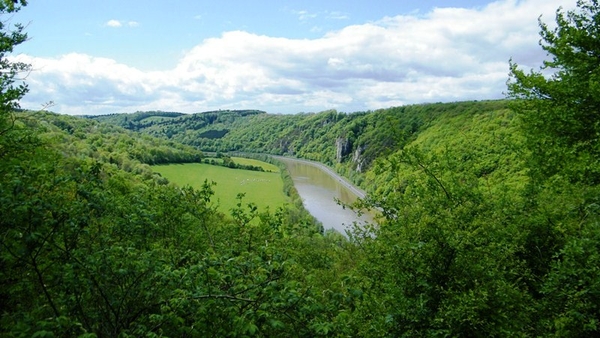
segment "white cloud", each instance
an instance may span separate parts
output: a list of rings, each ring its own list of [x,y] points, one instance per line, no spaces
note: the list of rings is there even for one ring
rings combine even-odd
[[[115,28],[119,28],[124,26],[125,25],[129,27],[138,27],[139,25],[140,24],[136,21],[129,21],[125,23],[122,22],[118,20],[113,19],[108,21],[105,24],[105,26]]]
[[[223,108],[254,108],[276,113],[290,113],[304,111],[319,111],[333,108],[343,111],[358,111],[412,103],[501,98],[506,88],[509,58],[527,68],[538,67],[546,55],[538,45],[537,17],[542,13],[544,22],[553,23],[555,10],[560,6],[569,7],[566,0],[502,0],[479,9],[439,8],[427,14],[388,17],[376,22],[350,26],[338,31],[330,32],[317,39],[293,39],[264,36],[241,31],[232,31],[204,41],[187,52],[172,70],[145,72],[112,60],[77,54],[69,54],[53,59],[37,58],[21,54],[20,60],[33,64],[35,69],[27,80],[31,89],[22,106],[37,109],[43,102],[54,101],[56,111],[72,114],[88,114],[158,110],[192,112]]]
[[[318,17],[323,17],[327,19],[334,20],[346,20],[350,18],[348,13],[337,11],[314,12],[310,12],[306,10],[293,10],[292,13],[298,16],[299,21],[306,21],[314,19]]]
[[[329,12],[327,13],[327,17],[328,19],[341,20],[345,20],[350,18],[348,14],[343,12],[335,11],[331,12]]]
[[[112,20],[107,21],[105,24],[105,26],[117,28],[122,26],[122,23],[120,21],[112,19]]]
[[[302,21],[303,21],[316,18],[319,15],[316,13],[312,13],[305,10],[297,10],[299,11],[294,11],[295,14],[298,15],[298,19]]]

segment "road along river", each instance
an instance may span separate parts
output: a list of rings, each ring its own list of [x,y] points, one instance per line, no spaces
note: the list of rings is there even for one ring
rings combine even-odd
[[[277,156],[272,156],[285,164],[293,180],[295,187],[303,201],[304,206],[316,219],[322,223],[325,229],[334,229],[343,234],[348,226],[355,222],[360,224],[366,222],[373,222],[372,216],[366,214],[359,217],[356,213],[349,209],[337,204],[336,199],[344,203],[349,204],[353,203],[358,198],[364,198],[365,192],[353,185],[326,166],[317,162],[310,161]]]

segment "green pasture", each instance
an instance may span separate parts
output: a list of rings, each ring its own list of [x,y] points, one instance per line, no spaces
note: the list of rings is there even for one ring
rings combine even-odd
[[[200,190],[204,180],[213,181],[217,184],[213,188],[215,194],[212,199],[213,203],[217,204],[220,211],[229,214],[231,209],[235,207],[237,202],[236,197],[239,193],[245,193],[244,205],[253,202],[259,207],[259,211],[264,211],[268,206],[272,211],[290,201],[283,191],[283,182],[278,172],[262,172],[228,168],[214,165],[195,163],[189,164],[176,164],[151,166],[153,170],[174,183],[181,186],[189,185]],[[239,158],[235,158],[233,162],[263,166],[270,164],[254,160],[248,160],[258,162],[238,162]],[[275,165],[271,170],[278,169]]]

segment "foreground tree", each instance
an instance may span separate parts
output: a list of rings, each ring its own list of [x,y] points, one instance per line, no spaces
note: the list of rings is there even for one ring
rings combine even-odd
[[[15,24],[12,28],[9,21],[2,20],[0,23],[0,54],[0,108],[2,112],[11,111],[19,107],[18,102],[27,92],[27,86],[24,84],[16,85],[15,83],[18,79],[19,74],[29,70],[29,65],[23,63],[10,61],[6,56],[13,52],[14,48],[27,40],[27,36],[24,32],[24,26],[21,24]],[[21,7],[26,5],[26,0],[0,0],[0,15],[4,15],[18,11]]]
[[[527,136],[530,155],[530,188],[526,196],[530,203],[527,208],[529,229],[536,239],[529,242],[531,255],[529,262],[536,281],[532,290],[539,301],[536,305],[540,321],[537,326],[539,331],[562,336],[587,336],[598,335],[600,330],[600,273],[597,268],[600,264],[600,217],[599,213],[600,189],[600,3],[596,0],[579,0],[575,10],[564,12],[561,8],[556,13],[556,29],[540,22],[542,47],[550,57],[539,71],[524,72],[511,62],[511,78],[509,82],[509,96],[514,99],[514,107],[523,122],[523,131]],[[537,258],[533,259],[533,250],[538,250]]]
[[[20,75],[29,70],[29,65],[18,62],[12,62],[8,57],[15,47],[27,40],[27,36],[23,31],[24,27],[20,24],[15,24],[12,28],[9,21],[2,19],[0,22],[0,159],[8,155],[16,149],[22,148],[24,143],[29,143],[23,141],[24,134],[19,134],[9,135],[14,132],[15,120],[14,110],[19,108],[19,100],[24,96],[27,91],[27,87],[24,83],[20,84],[16,83]],[[25,0],[16,1],[12,0],[0,0],[0,17],[17,11],[26,4]]]
[[[597,0],[579,0],[577,9],[566,13],[559,9],[556,16],[556,28],[551,29],[547,24],[540,22],[541,46],[552,58],[545,62],[539,71],[523,72],[516,63],[511,62],[511,77],[509,83],[509,97],[516,99],[515,107],[522,117],[534,156],[535,166],[545,178],[562,171],[575,181],[583,181],[593,184],[600,183],[600,166],[598,162],[600,151],[600,118],[600,6]]]

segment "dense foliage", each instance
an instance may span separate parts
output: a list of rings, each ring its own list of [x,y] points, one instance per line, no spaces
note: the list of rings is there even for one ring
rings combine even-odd
[[[268,214],[240,201],[229,217],[219,214],[210,201],[212,186],[208,183],[199,191],[169,185],[134,157],[136,147],[144,147],[145,152],[162,156],[161,147],[176,153],[178,148],[169,146],[170,142],[134,135],[114,127],[76,118],[45,113],[18,113],[10,135],[28,134],[33,143],[1,160],[2,178],[0,193],[1,265],[2,333],[12,335],[76,335],[90,333],[100,336],[133,335],[203,335],[208,332],[216,336],[261,334],[269,336],[288,335],[293,331],[309,337],[330,327],[328,316],[333,316],[335,307],[323,310],[320,304],[329,304],[329,294],[319,294],[312,281],[316,273],[335,282],[345,268],[324,258],[350,255],[352,248],[335,236],[324,237],[312,221],[298,214],[280,209]],[[197,151],[178,146],[195,157]],[[344,289],[338,283],[337,293]]]
[[[95,121],[46,113],[12,112],[27,87],[14,85],[18,72],[27,66],[11,64],[0,54],[6,77],[0,84],[0,305],[0,334],[4,336],[356,336],[363,337],[464,336],[598,336],[600,332],[600,189],[598,179],[598,78],[600,6],[596,0],[579,1],[576,11],[558,11],[556,29],[541,23],[542,46],[552,58],[541,72],[524,72],[512,63],[508,100],[418,105],[350,114],[328,112],[282,116],[253,111],[215,112],[185,116],[174,113],[138,113],[135,118],[115,114]],[[348,239],[336,233],[324,233],[302,214],[282,209],[267,213],[245,203],[242,195],[229,215],[218,213],[210,200],[214,187],[207,181],[200,190],[177,187],[151,172],[147,164],[197,161],[202,155],[197,148],[209,151],[237,150],[294,155],[324,162],[363,183],[370,195],[354,207],[374,207],[382,213],[378,224],[354,229]],[[5,32],[6,53],[25,39],[17,25],[15,36]],[[300,204],[288,178],[285,189]],[[1,11],[17,10],[4,0]],[[111,122],[143,134],[104,124]]]
[[[185,137],[188,141],[201,138],[216,139],[220,138],[227,134],[228,130],[226,126],[241,118],[264,114],[264,112],[255,110],[226,110],[224,111],[212,111],[199,114],[188,115],[180,113],[172,112],[153,111],[147,112],[138,112],[131,114],[116,114],[96,116],[87,116],[88,118],[120,126],[135,131],[141,131],[156,136],[163,136],[171,139],[175,134],[186,133]],[[181,141],[182,134],[176,140]]]
[[[365,258],[359,269],[368,302],[361,303],[355,313],[356,331],[365,336],[559,336],[575,337],[596,336],[600,333],[600,272],[600,222],[598,168],[598,114],[597,95],[600,7],[597,1],[578,1],[577,11],[557,12],[557,28],[552,30],[541,23],[542,46],[553,58],[545,64],[544,73],[525,73],[513,64],[509,87],[511,111],[496,112],[489,116],[444,116],[441,124],[429,129],[391,156],[377,161],[373,173],[377,188],[365,203],[380,208],[384,216],[378,227],[356,232],[356,241],[364,248]]]

